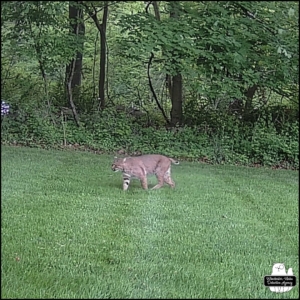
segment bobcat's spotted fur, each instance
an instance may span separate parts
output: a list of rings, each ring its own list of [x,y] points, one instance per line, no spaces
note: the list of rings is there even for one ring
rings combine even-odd
[[[155,174],[157,178],[158,182],[152,189],[157,189],[163,186],[165,182],[173,188],[175,187],[175,183],[171,178],[171,163],[179,164],[179,162],[171,158],[162,155],[154,154],[151,155],[144,155],[135,157],[131,157],[115,159],[112,165],[112,169],[114,172],[121,171],[123,174],[123,190],[125,191],[128,189],[131,178],[138,178],[141,182],[141,184],[144,189],[148,189],[147,175]]]

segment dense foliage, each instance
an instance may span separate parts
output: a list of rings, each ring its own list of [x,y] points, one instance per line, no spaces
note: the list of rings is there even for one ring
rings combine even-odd
[[[295,1],[279,2],[243,1],[186,1],[151,1],[71,1],[67,2],[49,1],[3,1],[1,7],[1,99],[10,105],[9,113],[1,116],[1,142],[46,147],[64,147],[70,145],[103,151],[135,154],[155,152],[188,159],[197,159],[209,162],[269,165],[298,168],[299,160],[298,135],[299,41],[298,16],[299,4]]]
[[[34,112],[30,109],[22,111],[14,120],[6,118],[2,124],[2,141],[11,144],[47,148],[66,148],[107,153],[114,152],[121,155],[126,154],[159,153],[183,159],[198,160],[209,163],[221,163],[259,166],[263,165],[284,168],[299,168],[299,146],[298,142],[299,128],[298,122],[285,124],[278,132],[272,123],[268,126],[264,120],[258,122],[250,129],[241,125],[236,118],[214,114],[203,116],[204,121],[199,125],[178,127],[168,130],[162,127],[145,127],[138,123],[134,117],[129,118],[126,114],[115,113],[110,110],[106,110],[102,113],[96,113],[92,115],[83,115],[84,125],[79,128],[72,122],[67,122],[62,116],[57,116],[56,125],[53,125],[51,120],[40,115],[41,111]]]

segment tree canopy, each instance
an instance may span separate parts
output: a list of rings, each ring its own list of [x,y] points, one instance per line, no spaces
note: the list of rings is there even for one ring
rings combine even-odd
[[[65,66],[79,51],[83,53],[83,85],[92,79],[93,72],[98,73],[97,65],[91,65],[91,59],[99,61],[101,52],[95,39],[98,34],[95,19],[95,11],[100,25],[103,17],[98,14],[107,7],[109,11],[105,41],[108,52],[107,73],[105,80],[113,90],[107,90],[106,94],[116,94],[117,90],[128,89],[132,92],[140,80],[148,90],[145,66],[152,52],[154,56],[152,76],[156,83],[155,88],[157,92],[163,87],[164,74],[174,75],[179,73],[183,75],[185,98],[190,90],[206,99],[228,99],[245,97],[249,88],[255,86],[268,89],[293,101],[297,101],[298,81],[298,59],[299,55],[298,38],[298,2],[294,1],[281,2],[277,1],[196,1],[154,1],[150,2],[136,1],[127,2],[119,1],[78,1],[76,5],[83,6],[83,18],[87,28],[85,36],[81,37],[69,30],[68,2],[50,1],[4,1],[1,6],[2,46],[2,83],[4,84],[19,74],[32,76],[45,73],[53,82],[58,81]],[[84,44],[79,40],[84,39]]]

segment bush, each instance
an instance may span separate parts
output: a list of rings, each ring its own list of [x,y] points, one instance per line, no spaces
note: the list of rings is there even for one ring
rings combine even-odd
[[[193,160],[202,160],[206,162],[221,164],[236,164],[249,165],[256,164],[268,166],[276,166],[290,168],[299,168],[299,150],[298,137],[299,131],[298,122],[285,125],[279,133],[273,125],[267,126],[263,121],[258,123],[251,129],[229,116],[211,115],[210,118],[216,118],[209,124],[209,120],[200,126],[187,126],[179,127],[168,130],[164,127],[153,128],[138,124],[126,114],[109,109],[88,115],[81,115],[81,127],[77,127],[72,120],[66,120],[42,110],[35,110],[28,107],[19,110],[15,113],[5,116],[1,126],[2,133],[1,137],[2,143],[17,143],[34,147],[41,147],[56,148],[65,145],[78,145],[90,149],[111,153],[116,151],[123,154],[160,153],[177,158]]]

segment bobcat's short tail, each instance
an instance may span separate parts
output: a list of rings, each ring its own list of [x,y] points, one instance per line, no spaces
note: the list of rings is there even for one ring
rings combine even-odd
[[[180,162],[171,158],[169,158],[172,163],[178,165],[179,163]]]

